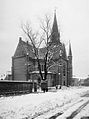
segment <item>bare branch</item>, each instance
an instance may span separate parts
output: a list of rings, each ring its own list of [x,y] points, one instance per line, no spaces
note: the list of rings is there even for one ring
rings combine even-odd
[[[51,31],[50,22],[51,21],[49,16],[47,15],[45,15],[45,19],[46,20],[42,21],[41,22],[40,28],[42,29],[45,36],[44,41],[46,45],[46,47],[48,43],[50,38],[49,35],[50,37],[51,33],[50,29]]]
[[[51,32],[51,20],[49,16],[47,15],[45,15],[45,18],[42,22],[41,20],[41,24],[40,27],[42,32],[39,34],[43,34],[38,37],[38,32],[33,32],[33,30],[31,26],[29,26],[31,25],[27,23],[22,25],[21,27],[26,36],[28,37],[32,45],[34,52],[33,52],[37,60],[38,64],[39,73],[41,77],[42,81],[43,79],[43,75],[41,69],[41,64],[40,60],[39,53],[38,53],[43,42],[45,43],[45,45],[44,49],[47,49],[43,52],[42,57],[42,59],[44,63],[44,76],[45,80],[47,79],[47,75],[50,64],[51,61],[52,63],[52,59],[55,52],[57,52],[57,50],[53,50],[56,48],[52,47],[51,46],[49,43],[50,39],[53,34]],[[53,64],[54,66],[54,61]]]

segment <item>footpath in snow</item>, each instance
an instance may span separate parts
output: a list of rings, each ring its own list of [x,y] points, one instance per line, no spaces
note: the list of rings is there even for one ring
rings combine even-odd
[[[69,88],[64,88],[57,90],[51,91],[53,92],[40,93],[28,94],[19,96],[1,97],[0,100],[0,119],[55,119],[56,116],[56,119],[79,119],[84,116],[89,116],[89,104],[88,106],[89,101],[89,97],[83,95],[89,94],[89,87],[67,87]]]

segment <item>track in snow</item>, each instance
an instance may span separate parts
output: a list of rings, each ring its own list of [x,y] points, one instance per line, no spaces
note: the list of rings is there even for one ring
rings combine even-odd
[[[85,97],[89,97],[89,92],[88,92],[86,93],[85,94],[81,96],[82,97],[77,100],[73,102],[72,100],[68,102],[60,107],[58,107],[60,110],[59,112],[58,110],[55,114],[54,112],[52,116],[52,113],[49,117],[45,117],[45,114],[46,116],[49,112],[50,114],[50,111],[54,110],[54,109],[46,111],[42,113],[39,113],[30,118],[28,117],[23,119],[58,119],[56,118],[61,119],[61,116],[62,118],[64,114],[65,116],[65,112],[67,115],[67,111],[73,109],[74,106],[74,110],[72,110],[71,114],[67,116],[66,115],[66,119],[72,119],[80,112],[81,112],[82,109],[88,104],[89,104],[89,100],[86,100]],[[65,109],[62,111],[61,110],[61,109],[61,107]],[[83,119],[88,119],[86,118],[80,118]]]
[[[89,100],[82,105],[76,110],[68,117],[65,119],[72,119],[85,107],[88,103],[89,105]]]

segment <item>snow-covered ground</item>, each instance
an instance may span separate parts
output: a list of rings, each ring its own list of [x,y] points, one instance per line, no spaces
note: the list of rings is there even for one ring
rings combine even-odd
[[[63,88],[56,91],[55,89],[52,91],[44,93],[35,93],[23,95],[18,96],[2,97],[0,99],[0,119],[49,119],[49,118],[54,116],[54,118],[52,119],[55,119],[55,116],[58,119],[67,119],[67,117],[72,117],[69,119],[79,119],[84,116],[89,116],[89,87],[67,87],[69,88],[64,87]]]

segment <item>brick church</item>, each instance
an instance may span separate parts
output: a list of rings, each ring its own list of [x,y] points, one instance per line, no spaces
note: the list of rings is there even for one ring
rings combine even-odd
[[[60,41],[60,33],[58,29],[56,14],[55,12],[54,14],[54,19],[51,33],[53,33],[51,39],[50,37],[50,42],[55,49],[57,49],[57,52],[54,53],[52,58],[54,63],[55,64],[51,64],[51,68],[50,66],[47,77],[47,82],[49,87],[51,86],[60,85],[64,85],[66,86],[71,85],[72,81],[72,55],[71,44],[69,44],[69,47],[68,56],[67,56],[65,44]],[[38,69],[38,63],[33,52],[33,48],[31,44],[27,41],[26,43],[20,36],[19,41],[15,52],[13,57],[12,58],[12,80],[23,81],[29,81],[33,82],[34,81],[38,83],[38,78],[40,77]],[[40,58],[41,69],[43,73],[44,76],[44,62],[42,57],[41,57]],[[42,55],[44,48],[40,48],[39,52],[40,56],[43,56]]]

